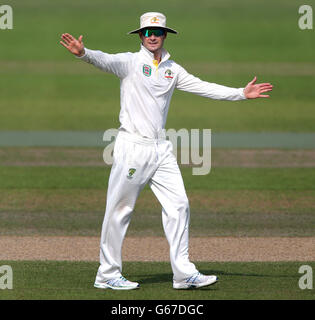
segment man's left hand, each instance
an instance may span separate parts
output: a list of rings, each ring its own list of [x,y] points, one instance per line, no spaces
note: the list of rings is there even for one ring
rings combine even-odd
[[[247,99],[264,98],[268,98],[271,96],[267,95],[263,95],[262,93],[272,91],[273,85],[272,85],[269,83],[254,84],[256,83],[257,77],[255,76],[253,80],[247,84],[247,85],[244,90],[244,94]]]

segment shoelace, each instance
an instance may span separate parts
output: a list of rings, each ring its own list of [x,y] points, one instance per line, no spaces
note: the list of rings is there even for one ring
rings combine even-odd
[[[192,276],[186,280],[186,283],[194,283],[199,276],[201,275],[199,271],[197,274]]]
[[[127,279],[122,276],[121,275],[120,279],[126,282],[129,281]]]
[[[117,283],[118,285],[121,281],[125,282],[128,282],[128,280],[123,277],[122,275],[120,278],[115,279],[111,279],[107,281],[108,284],[112,286],[116,286]]]
[[[120,279],[111,279],[107,281],[108,284],[112,286],[115,286],[117,283],[118,281],[119,283]]]

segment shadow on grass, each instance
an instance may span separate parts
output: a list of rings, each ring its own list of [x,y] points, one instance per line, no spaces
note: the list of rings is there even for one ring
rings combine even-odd
[[[149,274],[142,278],[138,278],[137,281],[141,282],[143,284],[148,284],[167,283],[172,282],[173,278],[173,274],[171,273],[160,273],[158,274]],[[220,276],[234,276],[255,277],[275,277],[275,275],[270,275],[254,273],[240,273],[230,272],[219,270],[213,270],[200,269],[200,273],[207,275],[217,275],[220,280]],[[288,277],[290,276],[278,275],[276,276],[279,277]]]
[[[171,273],[160,273],[156,274],[149,274],[144,277],[140,277],[136,280],[142,283],[140,284],[157,284],[168,283],[172,282],[173,278],[173,274]],[[275,275],[270,275],[254,273],[242,273],[230,272],[219,270],[200,269],[200,273],[207,275],[217,275],[220,280],[220,276],[235,276],[254,277],[275,277]],[[287,277],[289,276],[279,275],[276,277]]]
[[[272,278],[276,277],[279,278],[288,278],[292,277],[292,275],[276,274],[272,274],[252,273],[248,273],[244,272],[244,273],[231,272],[219,270],[215,270],[211,269],[212,270],[201,269],[200,272],[206,275],[217,275],[219,278],[220,280],[220,275],[225,276],[240,276],[249,277]]]
[[[156,274],[151,274],[147,275],[143,278],[139,278],[137,281],[141,282],[143,284],[147,284],[168,283],[172,281],[173,277],[174,276],[170,273],[160,273]]]

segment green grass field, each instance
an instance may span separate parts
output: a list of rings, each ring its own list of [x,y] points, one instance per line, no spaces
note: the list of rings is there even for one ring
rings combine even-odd
[[[237,102],[215,101],[176,91],[171,104],[166,128],[208,128],[214,132],[243,133],[315,133],[315,55],[314,29],[302,31],[298,27],[298,7],[304,3],[298,0],[235,1],[229,0],[198,1],[178,0],[171,1],[77,0],[31,0],[25,1],[9,0],[4,3],[12,5],[14,16],[14,30],[0,30],[0,131],[42,131],[102,131],[118,127],[119,99],[119,80],[111,75],[105,74],[71,56],[59,43],[60,35],[66,31],[78,37],[81,33],[86,47],[112,53],[139,50],[139,38],[125,34],[139,25],[139,15],[147,11],[160,11],[166,14],[169,26],[179,31],[179,36],[169,35],[165,44],[173,59],[201,79],[235,87],[243,87],[256,75],[259,82],[270,82],[275,85],[270,99]],[[235,164],[225,167],[212,167],[210,175],[193,177],[191,167],[181,167],[191,207],[191,236],[214,237],[222,236],[249,237],[314,237],[315,211],[315,161],[312,155],[299,158],[298,165],[278,165],[287,158],[285,153],[267,168],[250,158],[246,167]],[[2,259],[0,265],[10,264],[14,272],[14,290],[0,290],[0,300],[59,299],[133,299],[242,300],[314,300],[314,290],[300,290],[298,286],[298,267],[303,264],[314,266],[314,261],[278,262],[197,262],[201,272],[218,274],[220,280],[215,286],[200,290],[179,292],[171,288],[172,273],[168,262],[124,262],[124,275],[132,280],[139,280],[142,286],[141,290],[129,292],[102,291],[92,287],[98,263],[81,261],[10,261]],[[75,160],[58,148],[35,149],[0,147],[0,236],[46,235],[99,236],[105,207],[109,167],[99,165],[102,149],[69,147],[78,153]],[[140,195],[127,236],[163,236],[160,206],[147,186]],[[44,152],[46,156],[38,157],[39,152]],[[291,164],[295,156],[290,154]]]
[[[196,263],[200,270],[205,273],[218,275],[219,279],[218,283],[210,287],[197,290],[184,290],[180,291],[172,289],[172,273],[168,263],[158,262],[151,263],[147,262],[125,262],[124,267],[125,274],[132,280],[141,282],[141,286],[139,290],[123,292],[119,291],[97,289],[92,286],[98,264],[91,262],[79,262],[27,261],[23,262],[11,261],[0,262],[11,265],[14,271],[13,290],[0,291],[0,299],[25,299],[29,300],[36,299],[70,299],[100,299],[123,300],[217,300],[221,299],[232,300],[240,300],[245,299],[258,300],[262,299],[269,300],[307,300],[314,299],[314,292],[310,290],[300,290],[298,283],[301,274],[297,273],[301,263],[289,262],[267,263],[232,263]],[[314,261],[305,263],[314,267]]]
[[[190,202],[192,216],[191,234],[195,236],[241,235],[282,236],[314,236],[314,169],[306,168],[214,168],[210,175],[202,176],[191,176],[191,168],[181,168]],[[0,167],[1,180],[0,187],[2,198],[0,202],[0,215],[2,222],[0,229],[2,234],[21,234],[25,233],[87,235],[98,235],[104,212],[109,168],[81,167]],[[140,195],[129,231],[129,235],[163,235],[161,223],[161,207],[147,185]]]

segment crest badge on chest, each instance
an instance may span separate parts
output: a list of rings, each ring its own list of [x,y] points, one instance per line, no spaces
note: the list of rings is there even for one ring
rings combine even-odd
[[[152,72],[152,68],[148,65],[144,64],[142,70],[144,75],[148,77],[150,77]]]
[[[174,73],[169,69],[168,68],[165,72],[164,77],[167,79],[173,79],[174,75]]]

